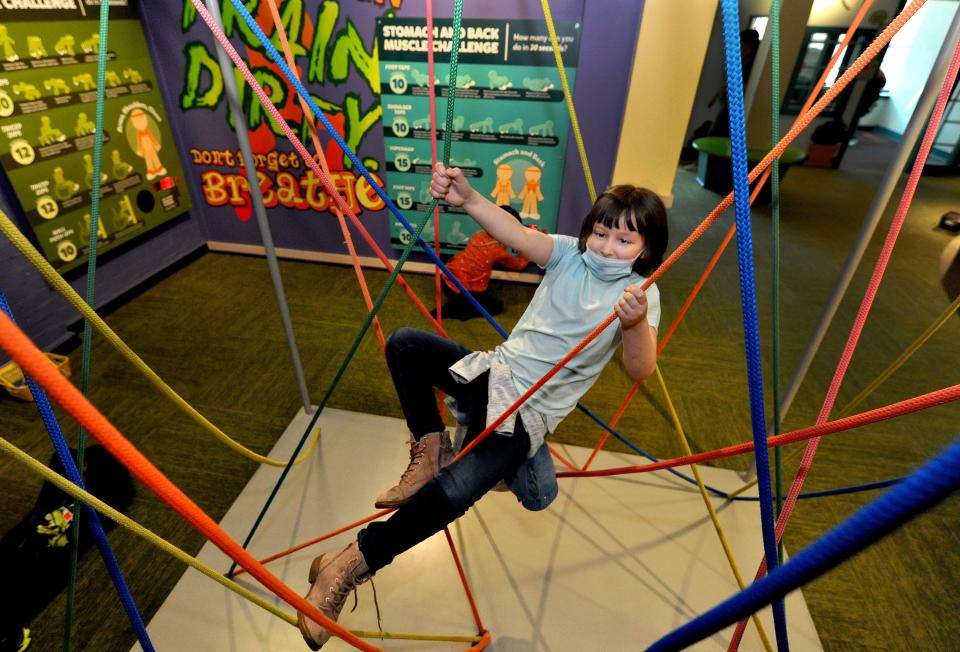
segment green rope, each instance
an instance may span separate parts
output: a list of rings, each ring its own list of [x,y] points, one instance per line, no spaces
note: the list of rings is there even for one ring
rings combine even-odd
[[[93,309],[95,301],[96,255],[98,240],[101,185],[101,173],[104,126],[105,79],[108,42],[109,2],[100,2],[96,107],[92,186],[91,191],[91,212],[87,267],[86,302]],[[64,646],[65,652],[69,652],[71,645],[79,549],[81,510],[82,505],[78,501],[73,510],[71,556],[68,584]],[[88,395],[92,349],[92,323],[85,318],[84,325],[81,382],[81,390],[84,396]],[[82,479],[84,464],[84,450],[86,442],[86,431],[81,427],[78,433],[76,464]]]
[[[388,294],[407,259],[420,238],[421,234],[439,203],[438,199],[434,198],[417,227],[414,235],[404,249],[395,267],[373,305],[334,378],[324,395],[305,430],[288,463],[281,474],[243,544],[244,549],[249,544],[267,512],[292,466],[292,460],[296,458],[332,394],[345,372]],[[458,63],[463,0],[455,0],[453,23],[453,41],[450,55],[449,88],[444,134],[443,163],[445,167],[449,165],[451,152]],[[235,570],[236,562],[228,570],[228,576]]]
[[[773,435],[781,434],[780,396],[780,364],[781,360],[780,321],[780,195],[779,187],[780,179],[779,157],[772,162],[771,188],[772,206],[772,241],[773,327]],[[773,0],[771,8],[772,91],[772,144],[780,141],[780,0]],[[774,452],[775,472],[775,507],[778,519],[783,505],[782,468],[782,454],[779,446]],[[778,547],[778,556],[783,564],[783,545],[782,540]]]

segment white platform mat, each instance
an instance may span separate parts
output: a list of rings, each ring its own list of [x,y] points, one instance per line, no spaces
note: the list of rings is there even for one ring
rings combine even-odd
[[[510,493],[490,493],[450,529],[469,578],[484,627],[493,634],[490,649],[496,652],[618,650],[638,651],[739,590],[697,489],[664,471],[652,474],[560,481],[560,495],[547,511],[527,512]],[[374,513],[373,497],[396,482],[407,461],[406,430],[401,420],[327,408],[318,421],[323,433],[313,460],[293,468],[249,547],[253,555],[262,559]],[[148,626],[156,649],[213,652],[307,651],[298,630],[189,568]],[[375,577],[384,631],[471,636],[477,629],[443,533],[404,553]],[[743,575],[750,581],[763,554],[757,502],[714,503]],[[221,523],[239,542],[244,539],[282,470],[261,466]],[[325,549],[344,546],[357,535],[355,530],[268,564],[270,570],[303,595],[307,589],[307,573],[311,560]],[[794,651],[823,649],[800,591],[786,598],[790,643]],[[378,630],[370,583],[359,588],[360,606],[352,613],[350,599],[339,622],[349,629]],[[463,651],[469,644],[375,639],[370,642],[387,650]],[[310,419],[300,411],[270,455],[284,460],[291,453]],[[700,467],[706,484],[731,491],[742,484],[733,471]],[[639,456],[601,452],[592,469],[644,463]],[[203,561],[226,572],[230,560],[209,542],[198,556]],[[725,650],[733,627],[690,649]],[[560,445],[558,451],[581,465],[591,451],[580,447]],[[763,650],[754,625],[749,626],[740,650]],[[292,612],[245,574],[237,580]],[[770,608],[760,614],[769,638],[775,638]],[[347,650],[353,647],[334,637],[323,650]]]

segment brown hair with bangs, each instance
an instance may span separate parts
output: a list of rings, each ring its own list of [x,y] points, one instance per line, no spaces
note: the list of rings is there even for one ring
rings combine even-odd
[[[609,228],[621,228],[621,223],[628,230],[640,233],[644,239],[644,249],[634,263],[633,270],[642,276],[647,277],[662,264],[668,241],[667,212],[663,203],[657,194],[648,189],[625,184],[610,187],[599,196],[584,220],[580,232],[578,246],[581,252],[585,251],[587,240],[597,223]]]

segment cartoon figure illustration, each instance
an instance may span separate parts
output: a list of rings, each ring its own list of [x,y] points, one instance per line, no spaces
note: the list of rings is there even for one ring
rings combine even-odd
[[[455,220],[452,224],[449,233],[445,235],[445,239],[452,244],[465,244],[470,238],[462,231],[461,220]]]
[[[454,118],[452,126],[454,131],[461,131],[465,122],[465,117],[461,115],[458,115]]]
[[[36,100],[42,96],[42,92],[35,86],[26,82],[19,82],[13,85],[13,92],[18,95],[23,95],[26,100]]]
[[[489,87],[492,89],[505,90],[512,87],[512,83],[508,77],[497,74],[495,70],[490,70],[488,74],[489,82]]]
[[[146,177],[148,181],[167,173],[166,169],[157,153],[161,148],[160,143],[150,128],[150,121],[146,112],[139,108],[135,108],[130,115],[130,124],[136,131],[136,146],[135,153],[144,159],[146,166]]]
[[[91,154],[86,154],[83,156],[84,164],[84,169],[85,173],[84,182],[87,188],[92,188],[93,184],[93,178],[94,170],[92,158]],[[101,184],[107,180],[107,175],[101,171]]]
[[[81,111],[78,115],[74,131],[75,135],[79,137],[95,133],[96,129],[96,125],[90,121],[86,114]]]
[[[83,216],[83,222],[80,229],[80,235],[82,240],[89,241],[91,224],[91,214],[86,212]],[[104,241],[108,239],[108,234],[103,224],[102,220],[98,220],[97,227],[98,240]]]
[[[96,83],[91,73],[82,73],[72,77],[71,81],[75,86],[79,86],[83,90],[94,90],[96,87]]]
[[[415,83],[419,86],[424,87],[429,84],[429,76],[426,74],[414,68],[409,71]],[[439,78],[434,80],[435,85],[439,84]]]
[[[432,201],[432,197],[429,190],[429,184],[424,184],[420,187],[419,194],[419,202],[422,204],[428,204]]]
[[[457,74],[456,85],[458,88],[462,88],[466,89],[471,88],[477,84],[469,74]]]
[[[540,183],[542,171],[538,166],[531,165],[524,171],[525,182],[519,196],[523,203],[520,213],[522,217],[540,220],[537,202],[544,199],[544,197],[541,192]]]
[[[131,83],[139,83],[143,81],[140,73],[136,69],[128,68],[124,69],[122,75],[126,79]]]
[[[554,88],[554,84],[547,78],[531,78],[524,78],[523,83],[524,87],[530,90],[540,92],[545,92]]]
[[[47,547],[65,547],[69,542],[68,534],[73,518],[72,512],[66,507],[60,507],[45,515],[46,525],[38,525],[36,529],[38,534],[48,535]]]
[[[32,58],[41,58],[47,56],[47,52],[39,36],[27,36],[27,46],[29,54]]]
[[[112,222],[113,227],[119,230],[138,223],[139,221],[133,209],[128,196],[124,196],[120,203],[114,207],[113,211]]]
[[[105,82],[108,87],[116,87],[122,84],[122,81],[115,71],[107,70],[105,74]]]
[[[60,78],[50,78],[43,81],[44,88],[52,92],[54,96],[65,94],[69,94],[71,92],[70,88],[64,80]]]
[[[514,121],[500,125],[497,131],[501,134],[513,133],[522,134],[523,130],[523,122],[522,118],[516,118]]]
[[[54,48],[57,53],[62,56],[73,56],[75,53],[74,49],[75,39],[72,34],[66,34],[56,41]]]
[[[81,49],[86,53],[91,53],[95,54],[99,53],[99,33],[93,33],[89,38],[81,42]]]
[[[483,120],[470,124],[469,129],[471,133],[483,133],[488,134],[493,132],[493,117],[488,117]]]
[[[554,136],[554,124],[552,120],[546,120],[544,123],[530,127],[529,132],[530,135],[550,136]]]
[[[123,179],[130,175],[133,171],[133,166],[129,164],[121,159],[119,150],[113,150],[111,154],[112,170],[113,178],[118,179]]]
[[[41,116],[41,123],[39,141],[41,145],[48,145],[66,140],[66,136],[58,129],[52,126],[50,120],[49,116]]]
[[[430,124],[430,120],[429,116],[427,116],[414,121],[413,120],[412,127],[414,129],[428,129]]]
[[[497,181],[490,195],[496,205],[509,205],[511,201],[516,195],[511,182],[513,173],[513,169],[511,165],[505,163],[498,166],[496,170],[496,175]]]
[[[469,158],[461,159],[456,159],[451,156],[450,162],[451,166],[456,167],[474,167],[477,165],[477,161],[473,159]]]
[[[8,35],[6,26],[1,24],[0,25],[0,48],[2,48],[2,55],[5,60],[11,62],[19,60],[19,56],[14,49],[15,40]]]
[[[53,169],[54,192],[55,196],[62,201],[68,200],[72,197],[80,190],[80,186],[75,182],[64,177],[63,169],[60,166]]]

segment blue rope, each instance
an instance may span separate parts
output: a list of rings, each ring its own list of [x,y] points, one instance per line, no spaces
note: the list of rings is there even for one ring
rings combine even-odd
[[[785,595],[811,581],[873,544],[914,517],[939,503],[960,487],[960,441],[955,441],[950,447],[909,476],[901,483],[873,501],[764,578],[656,642],[648,648],[648,652],[664,652],[684,649],[757,611],[773,601],[782,599]]]
[[[895,478],[876,482],[799,494],[797,499],[804,499],[846,494],[885,488],[902,481],[905,478]],[[583,405],[578,404],[578,408],[585,414],[617,439],[637,453],[653,462],[659,462],[660,460],[638,446],[601,420],[600,418]],[[717,497],[732,501],[758,501],[760,496],[730,496],[730,493],[724,491],[705,484],[705,489]],[[695,479],[671,467],[664,470],[692,485],[697,484]]]
[[[293,74],[285,60],[276,49],[249,12],[238,0],[231,0],[239,13],[267,50],[271,58],[280,68],[287,81],[297,89],[303,101],[307,102],[314,114],[322,121],[328,132],[384,201],[391,212],[409,232],[415,234],[416,230],[403,216],[379,184],[373,178],[360,160],[339,134],[316,104],[297,76]],[[479,313],[505,340],[510,335],[485,309],[472,294],[445,265],[430,246],[418,237],[417,242],[431,259],[471,303]],[[603,427],[622,439],[602,421],[579,402],[577,406]]]
[[[741,297],[752,426],[755,452],[763,543],[768,570],[773,571],[778,564],[768,451],[766,445],[766,427],[764,414],[762,370],[751,235],[748,169],[744,109],[742,67],[740,47],[738,4],[736,0],[721,0],[722,9],[732,168],[734,187]],[[784,604],[781,600],[773,605],[775,629],[779,652],[789,652]]]
[[[417,228],[406,219],[380,184],[375,180],[359,158],[343,139],[313,99],[300,80],[290,69],[286,62],[240,0],[231,0],[238,13],[257,37],[273,61],[278,66],[289,83],[295,87],[302,99],[309,107],[313,113],[322,123],[330,135],[373,189],[385,203],[387,208],[408,232],[416,236],[415,241],[444,274],[471,303],[478,312],[489,321],[503,338],[507,338],[508,334],[489,314],[439,258],[430,245],[423,241],[417,232]],[[449,160],[449,143],[445,140],[444,160]],[[448,92],[455,93],[455,88],[451,87]]]
[[[87,505],[80,502],[87,515],[86,523],[94,537],[102,557],[129,619],[144,650],[153,651],[153,647],[145,626],[130,592],[116,558],[111,548],[96,511]],[[42,388],[30,377],[25,374],[25,380],[34,398],[37,408],[50,436],[53,445],[70,481],[79,487],[85,488],[77,466],[73,459],[47,396]],[[14,322],[14,317],[2,288],[0,288],[0,308]]]

